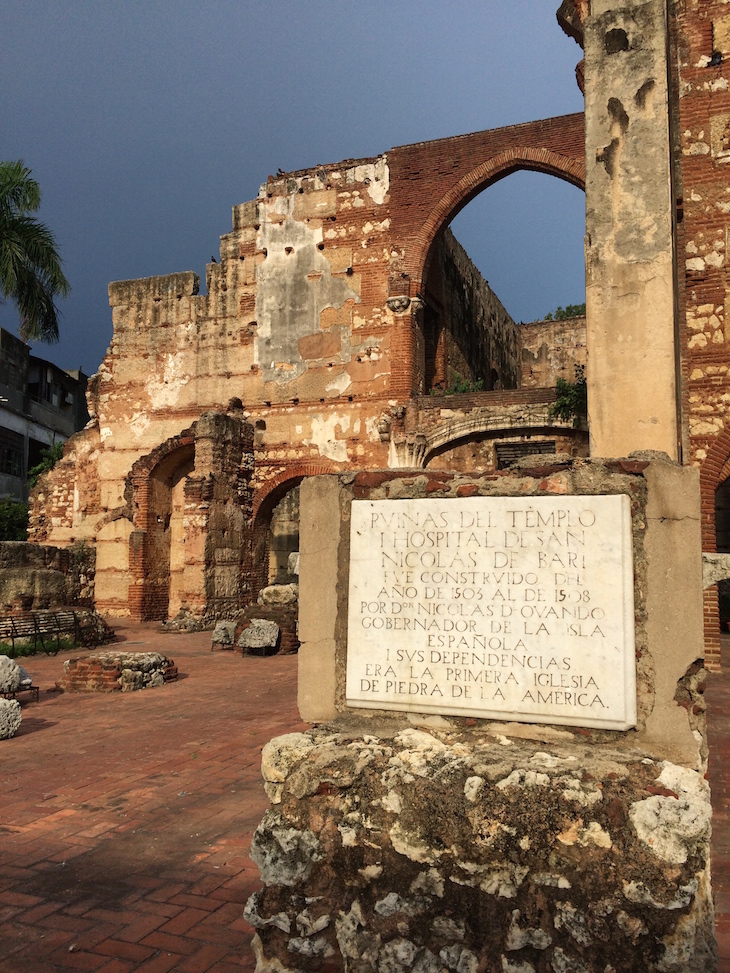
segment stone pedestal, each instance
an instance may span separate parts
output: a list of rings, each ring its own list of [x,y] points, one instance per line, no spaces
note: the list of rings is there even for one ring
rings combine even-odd
[[[522,973],[710,973],[716,966],[709,867],[710,801],[706,781],[699,496],[697,473],[652,453],[616,460],[579,460],[553,463],[534,457],[513,470],[471,475],[389,471],[311,478],[301,486],[299,712],[318,729],[273,740],[264,750],[262,768],[271,804],[251,847],[265,887],[248,902],[247,915],[257,930],[258,971]]]
[[[272,806],[256,832],[251,853],[266,887],[250,899],[245,914],[256,930],[257,971],[329,970],[488,973],[685,971],[713,971],[715,958],[709,878],[710,801],[707,783],[696,772],[638,751],[580,745],[567,731],[501,726],[487,733],[450,726],[419,728],[381,719],[374,725],[354,722],[274,739],[264,749],[262,768]]]

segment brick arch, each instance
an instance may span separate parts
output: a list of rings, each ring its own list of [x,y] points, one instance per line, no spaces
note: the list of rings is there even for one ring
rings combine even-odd
[[[540,171],[557,177],[583,189],[585,182],[585,133],[583,112],[468,135],[397,147],[388,152],[390,208],[390,225],[394,255],[388,283],[388,297],[396,299],[392,308],[395,318],[391,334],[391,392],[408,397],[418,392],[416,360],[418,352],[419,309],[425,296],[424,280],[433,243],[439,232],[468,202],[489,185],[517,170]],[[399,306],[401,298],[411,298],[410,313],[401,313]]]
[[[449,224],[464,207],[489,186],[518,171],[536,171],[559,178],[585,191],[585,161],[545,148],[520,147],[503,151],[478,165],[464,175],[436,202],[416,235],[408,261],[407,271],[419,292],[427,275],[433,243],[441,229]]]
[[[125,483],[124,498],[132,515],[131,519],[135,527],[143,529],[147,526],[147,501],[149,489],[149,479],[155,469],[180,451],[195,447],[194,425],[175,436],[171,437],[137,460],[132,466]]]
[[[171,437],[137,460],[132,466],[125,483],[124,497],[133,528],[129,538],[129,558],[130,582],[128,592],[128,603],[132,617],[138,620],[165,618],[169,607],[169,563],[166,578],[154,575],[150,566],[156,563],[152,552],[151,538],[156,530],[152,480],[161,467],[170,466],[170,472],[194,456],[195,444],[195,424],[175,436]]]
[[[333,463],[306,463],[292,466],[267,480],[254,494],[252,505],[252,546],[253,550],[252,589],[254,596],[267,584],[268,563],[262,553],[267,543],[270,516],[275,505],[288,491],[307,477],[324,474],[333,474],[341,471]]]
[[[702,539],[702,549],[706,552],[714,552],[716,548],[715,525],[715,492],[720,485],[730,474],[728,467],[730,460],[730,428],[725,428],[714,441],[709,450],[706,458],[702,463],[700,471]]]
[[[294,480],[300,481],[306,477],[325,474],[332,474],[342,472],[334,464],[324,463],[306,463],[292,466],[264,482],[254,495],[252,505],[253,519],[255,524],[262,506],[266,510],[265,501],[282,486]],[[280,495],[288,491],[282,490]]]
[[[486,411],[459,421],[438,426],[426,439],[422,463],[424,468],[432,456],[438,450],[455,446],[469,439],[483,434],[494,435],[505,433],[520,435],[526,432],[538,430],[572,432],[573,427],[571,422],[550,418],[548,404],[540,407],[530,406],[518,417],[510,417]]]

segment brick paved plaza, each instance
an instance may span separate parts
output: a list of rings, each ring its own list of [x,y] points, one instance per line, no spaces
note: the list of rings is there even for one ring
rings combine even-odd
[[[231,973],[255,969],[249,944],[253,932],[242,917],[243,903],[257,886],[257,871],[248,857],[252,833],[268,804],[259,775],[261,746],[274,735],[302,727],[296,707],[296,657],[244,658],[235,653],[210,652],[210,634],[162,635],[151,625],[118,625],[122,649],[162,651],[178,663],[181,679],[158,690],[124,694],[61,695],[52,691],[66,655],[33,657],[26,664],[41,689],[40,703],[23,703],[23,723],[16,738],[0,743],[0,973],[54,973],[73,969],[107,973]],[[730,763],[730,676],[712,675],[709,682],[713,799],[715,807],[714,874],[722,973],[730,973],[730,831],[727,806]]]
[[[26,664],[41,692],[39,703],[23,703],[23,723],[15,739],[3,741],[0,764],[0,972],[83,970],[152,973],[225,973],[254,969],[250,928],[242,917],[243,903],[257,885],[258,872],[248,856],[252,833],[268,804],[260,777],[260,749],[273,736],[301,726],[296,707],[296,657],[242,658],[239,654],[210,651],[210,634],[161,635],[155,625],[117,627],[124,650],[160,650],[178,662],[180,679],[157,690],[122,694],[60,694],[50,691],[61,672],[64,655],[32,657]]]

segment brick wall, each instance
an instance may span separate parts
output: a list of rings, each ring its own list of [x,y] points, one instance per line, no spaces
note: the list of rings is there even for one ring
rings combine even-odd
[[[677,112],[675,131],[675,176],[678,198],[677,221],[680,338],[682,353],[683,438],[686,461],[701,468],[703,516],[703,551],[715,551],[714,492],[722,481],[730,450],[727,428],[730,421],[730,388],[726,297],[730,280],[726,257],[730,211],[728,125],[730,121],[730,20],[725,2],[689,0],[676,6],[671,30],[677,65],[674,81]],[[720,652],[717,589],[705,591],[707,661],[719,665]]]

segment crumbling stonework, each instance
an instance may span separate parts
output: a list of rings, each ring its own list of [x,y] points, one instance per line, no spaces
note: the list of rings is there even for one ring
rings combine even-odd
[[[59,690],[71,692],[127,692],[161,686],[177,677],[177,668],[172,660],[159,653],[151,652],[141,653],[107,651],[64,661],[63,676],[56,684]]]
[[[0,740],[12,738],[17,732],[22,722],[21,707],[17,700],[0,698]]]
[[[488,389],[519,386],[519,340],[514,323],[445,227],[461,206],[479,190],[517,167],[537,169],[583,185],[583,117],[578,115],[394,149],[380,156],[270,177],[256,200],[234,207],[232,231],[221,239],[220,261],[207,268],[207,295],[202,296],[193,272],[110,285],[114,335],[109,352],[89,387],[91,423],[69,446],[61,463],[41,481],[32,501],[31,539],[62,545],[85,539],[98,547],[96,598],[100,610],[143,618],[172,616],[182,609],[200,617],[220,616],[241,609],[269,580],[268,529],[273,503],[305,477],[347,468],[348,464],[374,468],[410,461],[399,449],[403,412],[414,394],[446,386],[458,376]],[[253,539],[253,564],[234,554],[224,569],[221,552],[209,553],[193,511],[209,501],[192,483],[199,477],[198,445],[193,463],[189,431],[207,413],[249,420],[254,428],[255,469],[251,477],[253,524],[241,543],[244,552]],[[234,521],[222,534],[245,536],[249,525],[227,504]],[[233,464],[213,491],[237,490]],[[526,432],[510,423],[504,435],[520,440]],[[482,408],[489,411],[492,392],[483,391]],[[179,542],[185,524],[185,552]]]
[[[437,244],[428,279],[426,305],[424,312],[424,361],[422,366],[426,391],[444,391],[460,383],[477,383],[487,390],[518,387],[520,377],[518,355],[519,329],[451,232],[447,229]]]
[[[21,542],[5,541],[0,543],[0,605],[4,610],[26,611],[65,606],[90,607],[94,602],[95,548],[88,544],[79,544],[64,548]]]
[[[567,735],[534,728],[533,740],[516,739],[508,730],[482,734],[442,724],[420,728],[383,720],[363,725],[345,724],[277,738],[264,747],[262,769],[272,806],[256,832],[251,853],[266,887],[250,899],[245,914],[257,931],[254,941],[259,971],[330,970],[370,971],[411,969],[431,973],[447,970],[493,973],[534,973],[542,971],[709,973],[716,964],[709,886],[709,788],[700,773],[635,751],[598,749],[567,740]]]
[[[539,321],[520,325],[519,330],[521,362],[521,388],[547,388],[554,387],[559,377],[570,382],[576,381],[575,367],[587,367],[586,329],[585,318],[572,318],[560,321]]]

